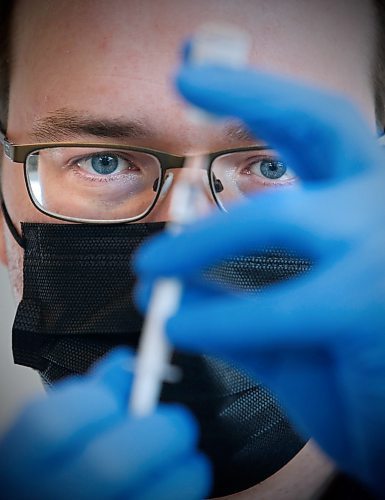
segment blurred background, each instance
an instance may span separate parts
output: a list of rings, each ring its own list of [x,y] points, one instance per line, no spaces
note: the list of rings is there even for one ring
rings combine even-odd
[[[40,393],[44,392],[42,384],[37,373],[29,368],[14,365],[13,361],[11,344],[12,336],[12,326],[16,308],[11,292],[6,268],[0,265],[0,434],[9,424],[9,423],[23,404],[34,395]]]

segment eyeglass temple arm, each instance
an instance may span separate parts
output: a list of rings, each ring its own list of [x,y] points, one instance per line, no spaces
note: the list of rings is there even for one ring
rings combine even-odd
[[[3,147],[4,152],[7,157],[12,160],[13,160],[14,154],[14,147],[7,139],[3,131],[0,128],[0,143]]]
[[[5,134],[2,130],[1,128],[0,130],[0,143],[3,144],[6,142],[6,138]]]

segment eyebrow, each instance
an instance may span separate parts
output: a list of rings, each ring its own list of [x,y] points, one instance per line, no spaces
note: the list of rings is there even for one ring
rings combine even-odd
[[[31,133],[33,138],[37,141],[46,142],[58,142],[73,139],[77,139],[81,136],[90,136],[107,139],[119,139],[124,140],[153,138],[159,135],[151,127],[140,120],[128,120],[124,118],[110,118],[93,116],[75,111],[68,108],[61,108],[51,113],[47,116],[39,119],[34,122]],[[228,122],[223,129],[224,137],[235,142],[256,142],[256,140],[244,126],[239,122]]]
[[[77,138],[81,135],[93,136],[101,138],[122,139],[139,139],[149,137],[155,133],[149,127],[144,125],[140,120],[127,120],[119,117],[114,119],[102,117],[94,117],[83,113],[79,113],[66,108],[62,108],[54,112],[43,118],[36,120],[32,128],[32,136],[38,141],[58,141]]]
[[[255,143],[261,141],[257,141],[256,137],[252,135],[252,134],[242,123],[238,122],[229,122],[225,127],[225,137],[231,140],[238,141],[247,142],[251,142]]]

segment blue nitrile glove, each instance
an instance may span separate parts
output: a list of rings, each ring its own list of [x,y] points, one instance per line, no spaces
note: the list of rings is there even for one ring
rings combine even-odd
[[[385,496],[385,163],[383,153],[358,111],[342,98],[257,71],[184,67],[178,77],[178,89],[192,103],[214,114],[240,118],[256,136],[278,150],[304,183],[295,189],[269,191],[240,204],[230,214],[217,214],[193,226],[179,236],[163,234],[141,251],[136,262],[142,285],[139,295],[143,304],[153,281],[160,276],[178,276],[186,289],[180,309],[168,323],[167,332],[172,343],[180,349],[219,356],[241,365],[275,392],[300,430],[313,437],[343,470],[357,477]],[[294,253],[314,259],[315,265],[311,272],[296,279],[271,286],[260,294],[235,296],[223,291],[211,292],[196,278],[207,268],[230,256],[251,253],[270,246],[284,247]]]
[[[202,499],[209,491],[210,475],[208,463],[196,449],[197,429],[194,421],[186,410],[175,406],[162,406],[151,416],[139,419],[127,416],[127,399],[130,386],[130,377],[125,367],[129,358],[127,351],[118,349],[102,360],[88,376],[70,379],[58,385],[46,398],[38,400],[27,406],[0,443],[0,498],[17,500],[22,499],[50,500],[55,499],[107,499],[126,498],[138,500],[169,499],[180,500],[183,491],[183,498]]]

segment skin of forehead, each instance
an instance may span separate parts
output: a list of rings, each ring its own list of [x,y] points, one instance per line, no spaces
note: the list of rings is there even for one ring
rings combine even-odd
[[[186,121],[183,102],[173,89],[172,77],[178,66],[181,43],[201,24],[211,19],[229,21],[248,30],[253,36],[252,63],[261,69],[285,74],[346,94],[358,105],[373,128],[375,123],[370,67],[374,51],[374,24],[370,0],[98,0],[18,0],[13,35],[13,62],[11,80],[8,135],[15,142],[29,142],[30,125],[54,110],[69,106],[79,111],[94,112],[104,116],[147,119],[158,132],[149,146],[178,154],[199,152],[202,136],[199,129]],[[2,180],[5,201],[17,227],[21,221],[56,222],[37,212],[28,199],[21,168],[15,167],[4,161]],[[22,252],[10,235],[3,222],[0,241],[0,258],[8,266],[16,300],[20,301],[22,290]],[[285,480],[284,487],[290,490],[290,482],[298,482],[296,491],[314,488],[314,484],[329,466],[322,467],[309,458]],[[278,498],[273,495],[281,472],[265,481],[258,491],[265,498]],[[205,139],[212,149],[223,149],[223,138],[215,131]]]
[[[194,2],[183,0],[121,0],[109,1],[71,0],[64,2],[57,0],[21,0],[17,10],[15,36],[15,55],[10,98],[9,134],[18,141],[34,120],[55,108],[66,107],[70,103],[75,109],[96,110],[102,115],[115,116],[125,115],[143,117],[160,130],[165,131],[163,141],[175,144],[174,133],[178,129],[178,142],[186,149],[196,148],[201,140],[199,130],[186,123],[181,103],[172,86],[172,78],[178,65],[181,43],[196,27],[210,19],[229,21],[246,29],[253,37],[254,43],[251,60],[259,68],[282,73],[349,94],[367,114],[368,103],[372,98],[370,82],[370,66],[373,50],[370,9],[367,2],[347,0],[281,0],[257,1],[199,0]]]

